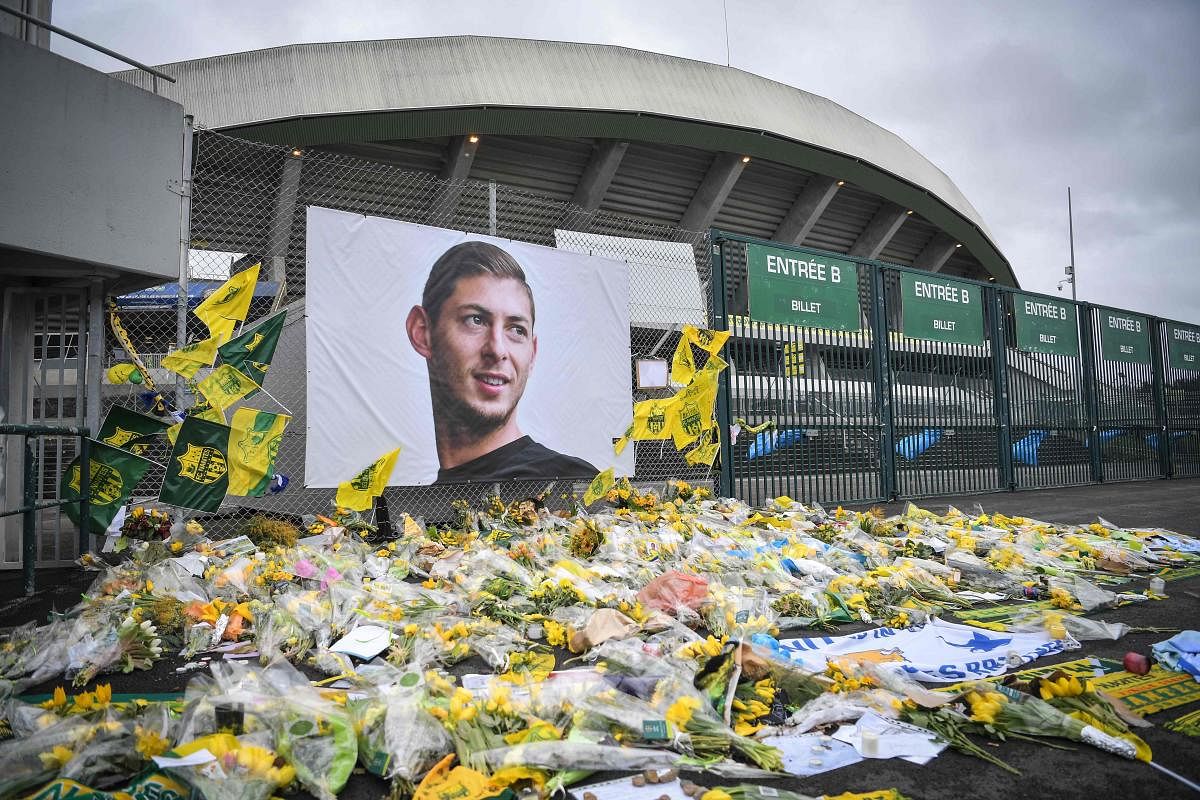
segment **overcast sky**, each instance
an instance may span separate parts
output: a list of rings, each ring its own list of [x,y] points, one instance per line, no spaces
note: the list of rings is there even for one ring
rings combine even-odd
[[[1068,261],[1067,186],[1072,186],[1079,298],[1200,323],[1200,7],[1198,0],[1166,2],[1016,0],[893,2],[728,0],[731,65],[821,95],[898,134],[949,175],[980,213],[1025,288],[1053,294]],[[298,42],[473,34],[617,44],[717,63],[727,61],[721,0],[605,0],[601,2],[461,0],[446,2],[334,2],[259,0],[243,2],[136,0],[54,0],[54,23],[145,63],[156,64]],[[121,65],[55,36],[54,50],[110,72]]]

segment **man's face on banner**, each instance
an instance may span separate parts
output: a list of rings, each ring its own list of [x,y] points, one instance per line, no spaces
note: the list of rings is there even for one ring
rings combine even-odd
[[[519,280],[488,275],[476,275],[459,280],[452,294],[443,305],[437,320],[430,329],[430,352],[428,366],[433,393],[435,415],[445,414],[471,433],[484,434],[500,427],[509,420],[523,393],[536,356],[537,344],[533,330],[532,307],[527,289]]]

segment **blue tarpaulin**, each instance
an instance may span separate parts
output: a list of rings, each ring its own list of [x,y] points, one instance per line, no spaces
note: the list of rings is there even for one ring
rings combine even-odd
[[[749,460],[768,455],[776,450],[798,443],[802,443],[806,435],[803,428],[789,428],[788,429],[763,431],[757,434],[749,449],[747,458]]]
[[[1049,431],[1043,430],[1034,430],[1017,442],[1012,445],[1012,458],[1016,462],[1037,466],[1038,461],[1038,449],[1042,443],[1049,435]]]
[[[1130,432],[1126,429],[1113,429],[1098,432],[1099,444],[1103,445],[1107,443],[1112,439]],[[1085,439],[1085,446],[1090,446],[1090,438]]]
[[[917,434],[911,435],[900,440],[895,447],[896,453],[908,460],[913,460],[922,454],[938,442],[945,432],[941,429],[927,428]]]
[[[1151,448],[1157,449],[1159,439],[1157,433],[1151,433],[1145,437],[1145,440]],[[1194,432],[1188,431],[1173,431],[1170,435],[1170,440],[1176,440],[1182,437],[1192,434]]]
[[[171,282],[117,297],[116,302],[118,308],[124,310],[137,309],[141,310],[175,308],[180,288],[179,283]],[[195,308],[213,291],[222,285],[225,281],[193,280],[188,283],[188,308]],[[254,293],[255,298],[272,298],[278,293],[278,283],[260,280],[257,284]]]

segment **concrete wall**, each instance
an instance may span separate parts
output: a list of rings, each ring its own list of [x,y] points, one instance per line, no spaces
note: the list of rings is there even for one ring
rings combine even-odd
[[[0,160],[0,279],[18,274],[45,276],[103,275],[124,285],[151,285],[175,279],[178,272],[180,198],[170,187],[178,188],[183,174],[184,111],[180,105],[17,39],[0,35]]]

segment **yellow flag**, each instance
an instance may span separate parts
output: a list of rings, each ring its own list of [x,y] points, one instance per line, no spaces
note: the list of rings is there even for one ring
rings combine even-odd
[[[261,264],[256,264],[248,269],[233,276],[196,307],[194,312],[208,327],[211,336],[220,338],[222,342],[230,341],[237,323],[245,320],[258,278]]]
[[[661,440],[671,438],[670,420],[675,398],[644,400],[634,404],[634,416],[631,436],[632,440]]]
[[[382,494],[389,480],[400,451],[399,447],[383,456],[350,480],[339,484],[335,501],[337,505],[356,511],[365,511],[370,509],[374,498]]]
[[[689,443],[697,439],[704,432],[712,428],[715,423],[713,419],[717,390],[717,376],[719,369],[708,370],[707,365],[696,376],[690,384],[675,395],[671,411],[668,415],[668,426],[677,449],[681,449]]]
[[[614,442],[614,452],[616,455],[620,455],[626,447],[633,436],[634,430],[634,426],[632,422],[626,429],[622,436]]]
[[[704,465],[711,467],[720,449],[720,443],[719,441],[706,444],[700,445],[690,451],[684,456],[687,463],[695,466]]]
[[[172,446],[175,444],[179,431],[182,427],[182,423],[178,423],[170,426],[164,431]]]
[[[585,506],[590,505],[605,496],[615,483],[614,468],[610,467],[597,474],[590,484],[583,498],[583,502]]]
[[[196,386],[212,406],[219,410],[224,410],[252,391],[261,388],[254,381],[231,365],[227,364],[222,364]]]
[[[681,329],[685,338],[711,355],[715,355],[723,346],[730,335],[730,331],[717,331],[705,329],[701,329],[691,325],[686,325]]]
[[[681,337],[678,343],[673,356],[670,377],[671,382],[681,385],[687,385],[692,379],[696,370],[695,362],[691,350],[691,345],[687,337]]]
[[[228,480],[228,495],[262,497],[268,487],[281,442],[284,429],[290,420],[289,415],[271,413],[248,408],[241,408],[234,412],[230,425],[231,431],[228,450],[229,475]]]
[[[228,424],[223,410],[211,405],[205,404],[189,410],[188,415],[220,424],[224,425]]]
[[[193,378],[200,368],[212,365],[215,360],[220,342],[218,337],[213,336],[202,341],[189,344],[167,354],[161,361],[162,367],[188,378]]]

